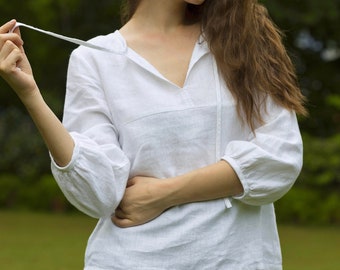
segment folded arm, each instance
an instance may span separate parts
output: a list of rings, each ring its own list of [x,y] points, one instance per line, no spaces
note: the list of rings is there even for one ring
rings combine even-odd
[[[295,181],[302,167],[302,142],[295,114],[273,104],[269,104],[269,115],[266,124],[257,128],[255,134],[251,134],[248,140],[230,141],[227,146],[220,162],[176,177],[162,180],[140,177],[130,180],[123,199],[112,220],[117,226],[126,227],[142,224],[157,217],[164,211],[173,206],[186,203],[218,199],[227,197],[231,197],[246,204],[258,206],[272,203],[282,197],[291,187]]]
[[[221,161],[217,163],[179,176],[163,180],[147,177],[135,177],[129,181],[124,197],[112,218],[112,220],[117,226],[124,227],[136,226],[147,222],[155,218],[167,209],[174,206],[192,202],[205,201],[228,197],[238,195],[243,193],[243,188],[236,174],[230,165],[226,161]]]

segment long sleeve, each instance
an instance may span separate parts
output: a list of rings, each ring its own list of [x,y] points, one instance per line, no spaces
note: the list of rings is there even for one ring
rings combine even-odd
[[[232,141],[227,145],[223,159],[227,161],[233,168],[237,174],[244,188],[244,194],[233,198],[250,205],[262,205],[272,203],[280,198],[291,188],[298,176],[301,170],[303,161],[303,152],[302,141],[295,113],[284,109],[270,102],[268,108],[266,123],[255,130],[255,135],[251,134],[250,139],[243,141]]]
[[[124,194],[130,168],[130,162],[119,146],[117,131],[113,123],[112,117],[106,101],[105,93],[100,83],[100,75],[96,69],[95,65],[91,63],[91,55],[87,55],[86,49],[79,48],[72,53],[69,64],[66,97],[64,110],[63,123],[69,131],[75,142],[75,147],[71,161],[66,167],[60,168],[52,159],[52,172],[57,182],[67,199],[78,209],[88,215],[97,218],[109,216],[113,213]]]

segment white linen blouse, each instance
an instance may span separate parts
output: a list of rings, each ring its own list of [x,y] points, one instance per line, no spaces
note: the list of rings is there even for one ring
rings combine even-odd
[[[268,99],[264,125],[257,126],[255,136],[246,125],[242,125],[236,111],[235,101],[220,75],[213,57],[204,41],[199,40],[194,48],[184,87],[179,87],[168,80],[143,58],[129,47],[120,33],[116,32],[95,38],[91,42],[100,46],[114,48],[118,53],[112,54],[82,47],[77,48],[72,54],[70,60],[63,122],[75,141],[75,148],[71,162],[65,167],[60,167],[52,160],[52,172],[61,189],[69,201],[84,213],[99,220],[88,242],[85,259],[85,270],[106,269],[129,270],[205,270],[231,270],[252,269],[277,270],[282,269],[280,246],[275,217],[273,202],[279,199],[291,188],[302,167],[302,142],[295,113],[282,108]],[[222,160],[228,161],[238,175],[244,188],[244,193],[236,197],[179,205],[166,211],[157,218],[143,225],[123,229],[114,225],[110,218],[123,196],[128,178],[139,175],[162,179],[177,176]]]

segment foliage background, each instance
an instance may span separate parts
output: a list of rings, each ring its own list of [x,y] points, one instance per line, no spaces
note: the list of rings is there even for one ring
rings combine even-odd
[[[276,24],[283,30],[286,36],[284,40],[298,71],[301,88],[308,99],[309,118],[300,119],[300,125],[304,140],[305,150],[305,165],[297,183],[287,195],[276,203],[278,221],[283,222],[306,224],[340,224],[340,94],[340,47],[340,0],[262,0]],[[0,79],[0,149],[2,154],[0,161],[0,208],[13,209],[27,208],[37,210],[66,212],[75,210],[67,203],[50,174],[50,163],[48,154],[33,124],[15,95],[4,82]],[[4,0],[0,0],[0,25],[13,18],[23,22],[44,29],[85,40],[98,35],[109,33],[120,27],[119,9],[121,1],[103,0],[92,1],[88,0],[13,0],[9,3]],[[75,46],[48,36],[43,35],[27,29],[21,29],[25,43],[25,49],[31,62],[38,83],[47,102],[58,116],[62,116],[68,58]]]

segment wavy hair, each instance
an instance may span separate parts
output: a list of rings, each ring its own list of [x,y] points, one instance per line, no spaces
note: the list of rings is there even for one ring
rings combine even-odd
[[[283,34],[273,22],[269,16],[267,9],[256,0],[207,0],[200,6],[188,5],[188,10],[191,16],[195,16],[201,23],[202,34],[207,42],[211,51],[215,58],[220,73],[237,103],[237,111],[241,119],[254,131],[257,125],[263,123],[264,103],[265,98],[269,96],[279,105],[298,114],[306,116],[307,112],[304,106],[305,99],[300,90],[294,66],[283,44]],[[140,0],[125,0],[122,15],[123,23],[127,22],[133,15],[138,6]]]

